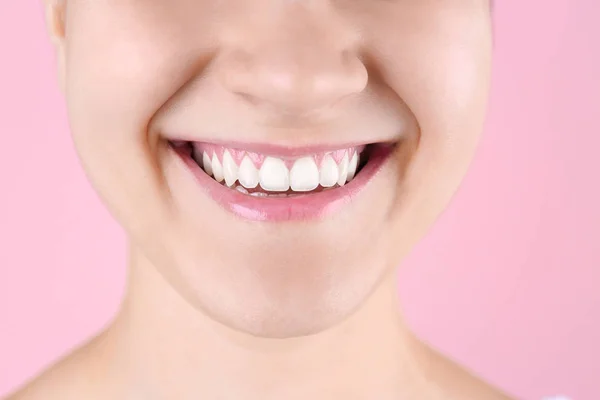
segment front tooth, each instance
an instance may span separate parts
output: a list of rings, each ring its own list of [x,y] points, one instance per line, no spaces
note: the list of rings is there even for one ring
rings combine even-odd
[[[313,158],[314,157],[304,157],[296,160],[290,172],[290,185],[292,190],[300,192],[304,192],[313,190],[317,188],[319,184],[319,170]]]
[[[339,178],[337,182],[339,186],[343,186],[346,183],[348,175],[348,166],[349,168],[348,154],[346,153],[343,158],[339,165]]]
[[[204,171],[209,175],[211,176],[213,175],[212,164],[211,160],[208,154],[209,153],[203,152],[202,160],[203,166]]]
[[[225,181],[227,186],[232,186],[237,181],[238,177],[238,168],[236,164],[228,150],[225,150],[223,157],[223,172]]]
[[[320,185],[326,188],[334,186],[337,182],[339,178],[339,174],[338,167],[334,159],[328,154],[326,154],[323,159],[321,164],[320,173]]]
[[[243,159],[240,165],[238,172],[238,179],[241,185],[248,189],[257,188],[259,181],[259,173],[251,159],[246,155]]]
[[[216,153],[214,154],[213,155],[211,165],[214,178],[216,180],[219,182],[222,182],[224,178],[223,171],[221,164],[217,157]]]
[[[260,186],[267,191],[287,191],[289,188],[289,172],[283,160],[273,157],[266,157],[259,172]]]
[[[347,181],[351,181],[355,176],[358,164],[358,153],[355,151],[351,159],[349,164],[348,171]]]

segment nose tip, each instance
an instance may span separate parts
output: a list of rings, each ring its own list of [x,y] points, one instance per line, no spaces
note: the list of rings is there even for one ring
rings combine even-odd
[[[286,113],[307,113],[329,107],[348,96],[362,92],[366,87],[368,79],[367,69],[356,53],[350,50],[334,50],[313,42],[303,47],[296,47],[292,44],[259,49],[252,52],[241,50],[230,53],[223,66],[222,82],[227,90],[240,96],[255,105],[264,106]]]

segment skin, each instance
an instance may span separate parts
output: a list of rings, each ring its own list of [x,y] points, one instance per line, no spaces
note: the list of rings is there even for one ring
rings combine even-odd
[[[476,148],[485,117],[491,62],[491,8],[487,0],[304,1],[246,0],[45,0],[50,34],[56,48],[60,85],[66,97],[73,138],[84,169],[108,208],[128,233],[130,245],[130,274],[127,293],[119,314],[104,331],[14,394],[10,399],[340,399],[509,399],[416,338],[403,321],[396,293],[396,268],[445,208],[461,182]],[[186,134],[197,140],[275,144],[288,147],[402,140],[402,144],[364,192],[351,203],[325,220],[300,223],[251,223],[233,216],[206,196],[165,143],[167,136]]]

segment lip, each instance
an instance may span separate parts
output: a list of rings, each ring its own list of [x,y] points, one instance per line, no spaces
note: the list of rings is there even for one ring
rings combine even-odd
[[[340,144],[322,145],[316,145],[298,146],[292,147],[269,144],[246,142],[235,142],[235,143],[224,141],[211,141],[209,145],[220,146],[231,149],[242,150],[268,156],[272,156],[280,158],[298,158],[308,155],[335,151],[343,149],[357,148],[361,150],[369,144],[365,142],[352,142]],[[186,144],[193,141],[183,140],[171,140],[175,145],[182,144]],[[382,142],[382,146],[389,143]],[[389,142],[390,145],[395,142]]]
[[[267,222],[275,222],[298,221],[321,220],[326,218],[348,204],[362,192],[379,172],[393,153],[394,146],[385,144],[373,146],[368,161],[352,181],[343,186],[321,192],[285,197],[256,197],[248,195],[227,187],[219,183],[206,174],[192,158],[188,151],[183,147],[176,145],[170,148],[177,154],[197,180],[204,192],[223,208],[244,220]],[[287,154],[305,154],[308,148],[291,149]],[[257,147],[264,150],[271,146],[261,146]],[[236,147],[244,147],[238,143]]]

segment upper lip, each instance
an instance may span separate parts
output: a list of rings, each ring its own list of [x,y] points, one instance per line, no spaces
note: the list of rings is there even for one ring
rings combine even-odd
[[[299,157],[307,155],[322,153],[339,150],[368,146],[377,142],[350,142],[333,144],[301,145],[281,145],[269,143],[247,142],[238,142],[206,140],[183,140],[174,140],[170,142],[191,143],[189,142],[204,143],[220,146],[232,149],[241,150],[269,156],[292,157]],[[395,143],[390,141],[390,144]]]
[[[206,143],[212,145],[221,146],[226,148],[246,151],[260,154],[268,156],[293,157],[299,157],[307,155],[330,152],[338,150],[360,147],[364,147],[368,145],[377,144],[392,144],[397,141],[377,142],[368,141],[312,144],[299,145],[252,142],[229,141],[219,140],[201,140],[177,139],[175,140],[168,140],[172,143]]]

